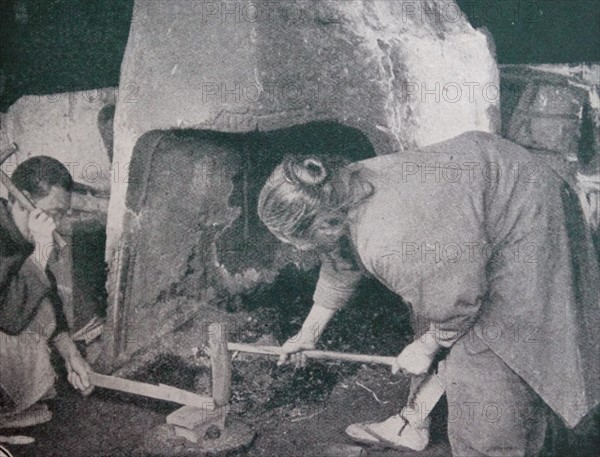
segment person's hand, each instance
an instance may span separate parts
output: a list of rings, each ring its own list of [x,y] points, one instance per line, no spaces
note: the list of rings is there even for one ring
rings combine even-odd
[[[53,242],[53,233],[56,228],[56,225],[53,218],[40,209],[35,209],[29,213],[28,226],[29,230],[34,242],[38,243],[42,245]]]
[[[600,213],[599,209],[600,197],[600,174],[592,175],[584,175],[580,173],[577,173],[577,179],[578,195],[585,218],[590,227],[595,230],[600,226]]]
[[[63,332],[55,337],[54,344],[57,350],[64,360],[67,370],[68,376],[68,380],[73,387],[80,391],[86,396],[94,389],[89,378],[89,373],[93,370],[81,355],[71,338],[67,332]]]
[[[68,373],[68,380],[71,385],[78,390],[85,396],[89,395],[92,391],[94,386],[90,383],[89,375],[91,368],[89,365],[78,352],[73,352],[65,361]]]
[[[54,220],[43,211],[39,209],[36,209],[30,212],[28,220],[28,226],[30,234],[35,245],[35,253],[34,257],[35,261],[41,265],[43,270],[45,268],[50,256],[51,248],[49,252],[48,247],[54,245],[53,234],[56,227]]]
[[[418,340],[405,347],[403,351],[398,355],[392,367],[392,374],[396,374],[400,370],[409,374],[417,376],[426,374],[430,368],[437,351],[431,348],[420,340]]]
[[[297,368],[306,366],[307,357],[301,352],[307,350],[314,350],[316,346],[316,342],[312,334],[308,335],[304,334],[301,332],[287,340],[281,348],[284,353],[280,357],[277,363],[278,367],[288,362],[288,359]],[[307,334],[312,332],[303,332]]]

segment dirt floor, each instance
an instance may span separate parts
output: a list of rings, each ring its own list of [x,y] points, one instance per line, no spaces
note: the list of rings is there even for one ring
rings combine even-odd
[[[256,438],[250,447],[236,455],[251,457],[348,457],[352,450],[343,446],[356,446],[344,435],[344,429],[353,422],[383,419],[395,413],[404,405],[408,392],[408,378],[392,376],[386,367],[355,364],[311,362],[306,368],[296,370],[290,366],[277,367],[274,359],[238,355],[233,361],[232,395],[231,404],[232,416],[249,425],[256,431]],[[14,433],[35,437],[36,443],[25,446],[7,446],[15,457],[126,457],[145,454],[137,453],[155,428],[165,423],[165,417],[179,407],[173,404],[100,389],[84,399],[66,383],[62,372],[57,398],[49,402],[54,414],[52,422],[27,429],[1,431],[2,436]],[[369,354],[396,355],[411,338],[407,309],[395,297],[383,289],[374,286],[364,288],[352,303],[337,315],[321,338],[320,348]],[[297,331],[311,304],[311,295],[303,292],[315,288],[311,284],[288,278],[269,291],[270,296],[258,295],[241,304],[247,325],[236,333],[237,341],[281,343]],[[173,355],[163,355],[128,378],[166,384],[201,393],[210,393],[210,364],[191,364]],[[432,436],[429,448],[422,452],[403,453],[365,448],[363,456],[391,457],[396,456],[447,457],[451,455],[444,424],[445,408],[443,402],[433,412]],[[571,439],[576,445],[570,449],[549,452],[545,457],[598,457],[600,453],[598,434],[583,433]],[[565,436],[552,436],[555,450],[565,442]],[[599,429],[596,417],[587,425],[588,429]],[[255,305],[275,302],[286,303],[285,307]]]
[[[239,362],[235,371],[233,413],[256,431],[257,437],[249,448],[234,455],[252,457],[350,457],[347,446],[356,446],[344,434],[344,428],[352,422],[383,419],[394,413],[398,405],[402,405],[408,392],[407,379],[391,377],[387,370],[379,367],[361,366],[354,370],[335,364],[320,364],[295,372],[290,368],[278,368],[273,361]],[[82,397],[65,384],[60,383],[58,397],[50,402],[54,415],[53,420],[47,424],[20,430],[1,430],[4,436],[12,432],[35,437],[36,443],[25,446],[7,446],[15,457],[86,457],[148,455],[137,452],[152,429],[164,423],[166,415],[176,409],[176,405],[106,391],[99,389],[86,399]],[[428,449],[422,452],[406,453],[365,448],[363,456],[393,457],[398,456],[447,457],[451,456],[443,420],[443,407],[433,412],[432,441]],[[548,454],[554,457],[598,457],[587,443],[579,443],[579,448]]]
[[[250,448],[237,455],[285,457],[324,457],[344,445],[354,445],[344,436],[343,429],[352,422],[383,418],[394,412],[395,406],[408,393],[406,380],[391,378],[386,370],[360,367],[356,373],[337,383],[327,395],[314,395],[310,398],[282,398],[281,385],[274,384],[286,382],[276,377],[291,379],[291,369],[271,367],[258,363],[244,363],[244,370],[250,369],[260,375],[250,384],[270,399],[262,405],[236,398],[233,409],[241,419],[256,430],[257,436]],[[61,384],[58,398],[50,402],[54,415],[53,420],[47,424],[20,430],[2,430],[3,435],[17,433],[37,438],[35,444],[24,446],[7,446],[14,456],[49,457],[71,457],[130,456],[139,448],[147,433],[164,422],[166,415],[178,407],[165,403],[99,390],[87,398],[83,398],[66,385]],[[314,369],[308,369],[300,381],[292,381],[293,389],[300,394],[308,388],[312,393],[315,386],[309,377],[331,371],[336,377],[336,367],[321,366]],[[426,452],[413,454],[425,457],[450,455],[449,448],[440,433],[436,433],[435,441]],[[273,395],[268,395],[261,383],[260,376],[273,376]],[[410,455],[391,452],[373,451],[373,455],[381,456]]]

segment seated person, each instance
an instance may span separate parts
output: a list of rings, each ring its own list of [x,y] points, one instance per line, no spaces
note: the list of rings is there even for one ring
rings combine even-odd
[[[37,403],[54,395],[55,374],[51,363],[48,342],[52,343],[66,363],[69,383],[86,395],[92,390],[88,374],[90,368],[71,339],[54,278],[48,267],[48,261],[55,250],[53,232],[70,207],[73,181],[67,169],[57,160],[44,156],[37,156],[22,162],[13,173],[11,181],[35,204],[36,209],[30,213],[11,197],[8,202],[0,198],[0,428],[26,427],[50,420],[51,414],[46,405]]]

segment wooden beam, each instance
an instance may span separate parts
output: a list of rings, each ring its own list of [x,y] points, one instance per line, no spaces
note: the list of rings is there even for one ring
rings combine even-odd
[[[154,385],[96,373],[92,372],[90,375],[90,380],[92,384],[98,387],[110,389],[142,396],[173,402],[178,404],[198,407],[209,411],[214,409],[214,400],[210,397],[198,395],[191,392],[162,384]]]

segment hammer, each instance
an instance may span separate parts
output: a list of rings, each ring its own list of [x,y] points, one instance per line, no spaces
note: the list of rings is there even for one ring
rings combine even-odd
[[[35,205],[30,200],[24,193],[13,184],[9,176],[0,168],[0,180],[8,191],[19,204],[29,212],[30,212],[36,209]],[[18,146],[13,142],[10,146],[0,151],[0,165],[18,150]],[[67,246],[67,243],[61,235],[55,231],[53,236],[56,243],[61,250]]]
[[[226,435],[226,419],[231,393],[231,385],[232,363],[231,351],[243,352],[277,357],[284,353],[282,348],[274,346],[262,346],[227,342],[227,336],[226,325],[222,323],[211,323],[208,329],[208,353],[211,359],[212,377],[212,398],[215,408],[211,412],[204,408],[185,406],[171,413],[166,419],[167,424],[173,426],[175,434],[194,443],[202,442],[206,445],[212,441],[206,439],[214,432],[213,440]],[[391,367],[396,357],[346,353],[329,351],[310,350],[302,352],[308,357],[313,359],[382,364]],[[431,410],[444,393],[444,389],[436,374],[427,376],[409,401],[411,409],[419,405],[428,405],[427,412]],[[425,420],[427,416],[415,417],[405,417],[409,414],[403,414],[406,423],[418,425]],[[252,434],[245,434],[248,439]]]
[[[285,353],[281,347],[273,346],[262,346],[247,344],[226,342],[226,332],[224,324],[210,324],[209,329],[209,348],[212,366],[213,398],[217,406],[225,406],[229,400],[231,393],[230,389],[231,379],[231,357],[228,351],[233,351],[278,357]],[[406,421],[414,424],[423,422],[445,391],[443,384],[436,373],[425,377],[409,400],[409,404],[403,416]],[[316,350],[302,351],[305,356],[312,359],[386,365],[391,367],[396,359],[396,357]],[[412,410],[420,410],[422,405],[427,405],[426,411],[420,411],[419,417],[407,417]]]

